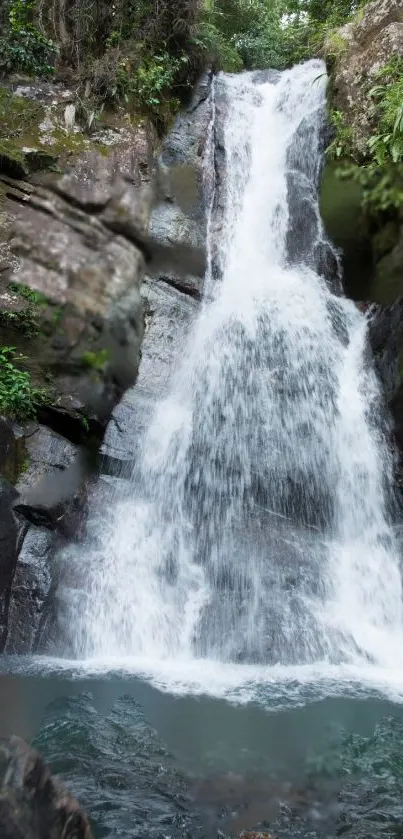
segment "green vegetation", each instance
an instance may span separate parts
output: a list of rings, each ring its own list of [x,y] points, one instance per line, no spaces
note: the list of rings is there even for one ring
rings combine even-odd
[[[82,356],[82,362],[84,366],[100,372],[104,370],[105,366],[108,361],[109,357],[109,353],[107,349],[103,349],[96,352],[90,351],[85,352]]]
[[[16,352],[16,347],[0,346],[0,412],[13,418],[22,420],[34,417],[39,406],[47,401],[48,396],[45,390],[34,387],[29,373],[21,368],[21,364],[27,359]]]
[[[4,310],[0,312],[0,326],[13,327],[24,336],[32,338],[40,335],[41,323],[41,308],[47,305],[48,301],[44,295],[32,289],[25,285],[16,283],[9,283],[9,290],[24,300],[25,304],[24,308],[15,310]]]
[[[357,11],[365,0],[220,0],[115,0],[114,4],[106,0],[71,0],[61,5],[54,0],[6,0],[0,19],[4,33],[0,41],[0,73],[16,70],[38,75],[45,75],[55,70],[57,76],[73,78],[78,84],[83,112],[93,116],[105,106],[121,106],[130,111],[149,114],[162,131],[181,102],[187,97],[200,71],[209,64],[228,71],[269,67],[283,68],[301,59],[320,53],[325,38],[333,38],[335,52],[343,48],[343,39],[330,32]]]
[[[359,154],[356,147],[352,130],[346,124],[343,114],[337,110],[332,112],[332,121],[335,132],[334,138],[328,149],[328,155],[344,162],[338,171],[341,178],[353,178],[362,188],[363,206],[371,216],[399,209],[403,203],[403,59],[394,56],[378,73],[377,84],[368,90],[368,111],[376,130],[368,139],[366,155]]]
[[[45,295],[40,292],[34,290],[29,287],[23,284],[13,282],[9,284],[9,289],[22,298],[28,301],[29,303],[38,305],[40,306],[47,305],[48,301]]]
[[[35,75],[45,75],[53,72],[52,58],[55,53],[55,47],[51,40],[36,26],[34,21],[36,6],[35,0],[9,0],[0,14],[0,24],[5,33],[0,39],[0,75],[12,71],[20,71]]]

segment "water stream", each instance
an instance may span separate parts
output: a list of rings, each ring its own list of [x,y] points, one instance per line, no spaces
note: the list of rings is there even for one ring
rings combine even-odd
[[[403,824],[403,775],[398,756],[403,739],[403,622],[400,548],[393,525],[393,465],[387,442],[387,422],[367,343],[365,315],[341,294],[337,255],[326,240],[318,208],[326,86],[322,62],[312,61],[280,74],[219,75],[212,90],[224,115],[225,179],[209,202],[209,261],[203,301],[167,394],[161,399],[142,443],[131,482],[113,503],[90,516],[85,542],[64,552],[63,562],[84,570],[60,594],[75,660],[10,661],[5,687],[14,697],[14,719],[24,718],[25,679],[33,684],[33,730],[52,765],[69,779],[95,819],[98,836],[215,836],[218,824],[235,832],[262,822],[283,837],[398,836]],[[211,167],[216,149],[214,106],[205,166]],[[184,796],[184,768],[193,778],[192,806]],[[50,703],[46,711],[43,683]]]

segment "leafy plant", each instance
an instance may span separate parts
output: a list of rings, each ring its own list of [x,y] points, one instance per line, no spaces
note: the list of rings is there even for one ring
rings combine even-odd
[[[40,305],[46,305],[48,301],[45,295],[40,292],[35,290],[24,284],[23,284],[13,282],[9,284],[9,289],[16,294],[29,302],[33,304]]]
[[[333,139],[328,147],[327,152],[328,156],[332,159],[339,159],[354,156],[354,137],[352,129],[346,124],[344,115],[342,111],[334,109],[330,114],[330,120],[334,135]]]
[[[0,38],[0,73],[8,72],[17,70],[36,75],[45,75],[53,72],[53,66],[50,60],[56,51],[55,45],[37,27],[33,21],[33,14],[35,7],[35,0],[9,0],[5,36]]]
[[[39,406],[47,401],[48,396],[45,390],[34,387],[29,373],[21,369],[19,365],[25,361],[25,357],[17,353],[15,347],[3,346],[0,349],[0,411],[15,419],[25,419],[34,417]]]
[[[369,138],[367,146],[368,150],[367,159],[357,166],[350,168],[350,174],[363,188],[363,204],[372,215],[400,209],[403,204],[403,59],[395,56],[377,74],[377,83],[367,92],[370,103],[370,115],[377,128],[376,132]]]

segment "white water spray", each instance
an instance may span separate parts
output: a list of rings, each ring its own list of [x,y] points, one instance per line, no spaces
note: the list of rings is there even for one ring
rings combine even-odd
[[[290,666],[319,663],[389,667],[403,662],[403,611],[398,552],[387,509],[387,489],[392,482],[390,457],[380,428],[378,384],[366,357],[366,322],[354,304],[331,292],[321,274],[319,255],[326,245],[316,203],[325,92],[322,64],[311,62],[281,74],[278,83],[254,83],[252,74],[219,77],[218,88],[228,107],[225,128],[226,181],[224,222],[219,244],[213,250],[221,278],[210,270],[206,280],[205,301],[167,398],[158,405],[152,424],[142,444],[142,455],[126,497],[105,517],[91,520],[83,560],[86,570],[86,599],[73,623],[78,657],[194,660],[209,658],[224,662]],[[214,233],[214,216],[207,227]]]

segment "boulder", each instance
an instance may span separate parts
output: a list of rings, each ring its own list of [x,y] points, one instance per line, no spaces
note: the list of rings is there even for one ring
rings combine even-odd
[[[88,820],[75,800],[51,774],[39,754],[16,736],[9,739],[0,741],[0,834],[3,839],[92,839],[92,834]]]

